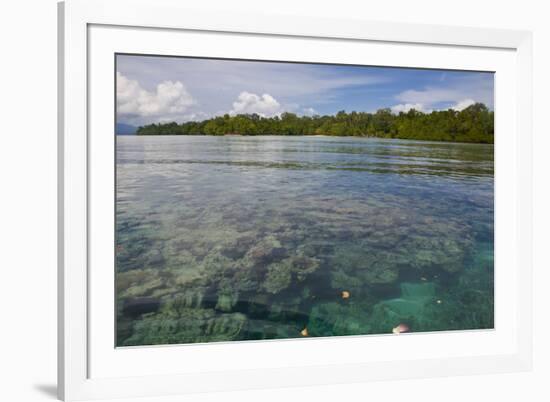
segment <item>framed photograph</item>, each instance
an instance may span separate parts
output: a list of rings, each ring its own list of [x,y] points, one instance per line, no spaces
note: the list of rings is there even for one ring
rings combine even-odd
[[[173,0],[70,0],[59,4],[59,394],[63,400],[156,396],[185,393],[528,370],[531,366],[531,35],[527,32],[283,16],[201,13]]]

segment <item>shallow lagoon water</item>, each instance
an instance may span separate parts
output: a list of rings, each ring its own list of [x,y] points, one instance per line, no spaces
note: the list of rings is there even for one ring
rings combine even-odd
[[[344,137],[134,136],[117,137],[116,268],[117,301],[117,345],[121,346],[389,333],[401,323],[412,332],[493,328],[493,146]]]

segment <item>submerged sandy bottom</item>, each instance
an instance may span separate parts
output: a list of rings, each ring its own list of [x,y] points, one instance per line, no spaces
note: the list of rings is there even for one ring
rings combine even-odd
[[[117,184],[116,225],[117,344],[122,346],[322,336],[390,333],[401,323],[412,332],[493,328],[493,146],[487,145],[432,143],[398,140],[316,137],[124,137],[117,138]]]

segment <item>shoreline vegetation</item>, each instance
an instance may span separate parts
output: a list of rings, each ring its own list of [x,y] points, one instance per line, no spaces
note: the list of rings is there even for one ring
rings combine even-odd
[[[201,121],[192,121],[179,124],[175,122],[145,125],[137,128],[136,135],[211,135],[215,136],[232,135],[254,136],[259,135],[299,136],[308,135],[369,137],[469,143],[494,143],[494,113],[481,103],[476,103],[460,111],[450,109],[426,113],[412,109],[407,112],[394,113],[388,108],[379,110],[374,113],[352,111],[348,113],[343,110],[334,115],[298,116],[292,113],[284,113],[280,116],[270,117],[263,117],[257,114],[224,115]]]

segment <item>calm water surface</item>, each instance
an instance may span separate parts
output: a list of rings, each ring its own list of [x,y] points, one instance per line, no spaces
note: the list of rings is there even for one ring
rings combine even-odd
[[[396,326],[403,323],[411,332],[493,328],[493,145],[482,145],[331,137],[300,137],[118,136],[117,141],[117,187],[116,224],[117,344],[121,346],[259,339],[391,333]]]

